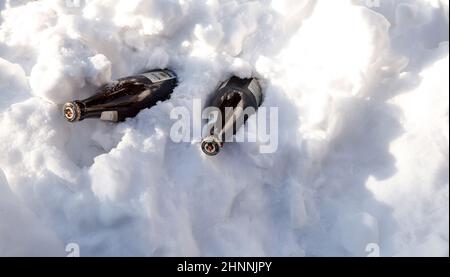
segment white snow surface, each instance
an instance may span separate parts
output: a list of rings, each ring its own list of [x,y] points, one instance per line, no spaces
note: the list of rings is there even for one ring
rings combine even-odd
[[[449,66],[448,49],[449,5],[447,0],[381,0],[377,1],[225,0],[50,0],[33,1],[0,0],[0,256],[64,256],[66,244],[77,243],[83,256],[365,256],[374,251],[383,256],[449,256]],[[279,148],[274,154],[260,154],[258,143],[229,143],[217,157],[207,157],[199,150],[198,137],[190,143],[174,143],[169,136],[173,121],[169,116],[172,108],[183,105],[191,110],[193,99],[207,100],[219,83],[233,75],[244,77],[257,76],[263,80],[265,107],[279,107]],[[93,95],[96,87],[110,80],[155,68],[172,68],[179,76],[180,82],[170,99],[119,124],[88,120],[73,124],[66,122],[61,113],[61,103]]]

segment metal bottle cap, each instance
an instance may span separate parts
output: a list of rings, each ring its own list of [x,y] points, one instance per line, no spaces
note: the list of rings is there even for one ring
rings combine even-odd
[[[77,103],[73,102],[69,102],[63,105],[63,113],[65,118],[70,122],[78,121],[79,120],[81,115],[81,111],[79,106]]]
[[[201,143],[201,148],[204,153],[209,156],[214,156],[218,154],[220,150],[222,144],[220,142],[216,137],[211,135],[203,139]]]

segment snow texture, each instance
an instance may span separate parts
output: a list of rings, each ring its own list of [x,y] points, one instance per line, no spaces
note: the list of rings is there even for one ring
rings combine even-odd
[[[0,256],[63,256],[68,243],[77,243],[83,256],[367,256],[374,248],[381,256],[449,256],[449,60],[448,55],[449,5],[447,0],[382,0],[378,1],[224,0],[50,0],[34,1],[0,0]],[[263,107],[279,107],[279,148],[274,154],[260,154],[259,143],[229,143],[218,156],[211,158],[200,153],[197,136],[191,143],[174,143],[169,136],[173,120],[169,117],[172,107],[184,106],[191,110],[194,98],[206,101],[219,83],[233,75],[262,77],[265,96]],[[180,82],[171,99],[139,113],[137,117],[118,124],[89,120],[70,125],[61,115],[61,103],[93,95],[96,87],[110,80],[155,68],[171,68],[179,74]]]

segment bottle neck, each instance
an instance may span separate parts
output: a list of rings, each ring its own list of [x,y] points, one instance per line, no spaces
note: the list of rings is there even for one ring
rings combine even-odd
[[[222,126],[215,130],[216,136],[223,142],[232,137],[237,131],[245,122],[246,118],[244,113],[245,105],[244,100],[241,98],[235,105],[222,107],[220,108],[222,117],[221,124]]]
[[[245,105],[245,101],[241,98],[238,102],[233,104],[232,106],[228,105],[219,107],[220,113],[219,117],[212,124],[209,135],[202,140],[201,144],[201,148],[204,153],[210,156],[217,155],[225,142],[232,138],[237,131],[245,122],[249,113],[244,109]]]

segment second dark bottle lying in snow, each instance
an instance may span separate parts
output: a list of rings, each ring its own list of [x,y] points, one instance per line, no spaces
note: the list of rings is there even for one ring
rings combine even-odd
[[[125,120],[125,118],[136,116],[140,110],[154,106],[158,101],[162,101],[168,99],[177,84],[177,77],[171,70],[154,70],[137,75],[121,78],[115,81],[103,85],[95,95],[86,99],[66,103],[63,108],[63,112],[66,119],[71,122],[78,121],[88,118],[99,118],[103,120],[116,122]]]
[[[246,121],[250,114],[256,111],[261,104],[263,99],[262,91],[259,83],[256,78],[241,79],[237,77],[233,77],[220,85],[210,104],[211,107],[217,108],[220,112],[218,117],[208,123],[209,134],[201,141],[201,148],[204,153],[210,156],[216,155],[220,150],[224,142],[229,140]]]

